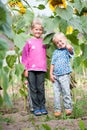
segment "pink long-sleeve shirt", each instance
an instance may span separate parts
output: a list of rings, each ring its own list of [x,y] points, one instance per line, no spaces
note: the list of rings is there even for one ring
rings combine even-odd
[[[31,71],[31,70],[36,71],[42,71],[46,72],[47,71],[46,60],[46,45],[43,44],[43,42],[42,38],[37,39],[35,38],[30,38],[32,39],[28,39],[23,49],[22,54],[22,64],[24,64],[26,70]]]

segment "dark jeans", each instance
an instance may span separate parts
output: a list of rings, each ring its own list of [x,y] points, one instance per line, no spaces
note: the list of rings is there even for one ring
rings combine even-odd
[[[28,78],[30,90],[30,93],[31,97],[34,110],[41,109],[45,109],[45,91],[44,86],[45,72],[39,71],[29,71],[28,74]]]

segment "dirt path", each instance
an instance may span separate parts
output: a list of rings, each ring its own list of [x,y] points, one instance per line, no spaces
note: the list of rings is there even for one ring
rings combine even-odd
[[[79,124],[81,120],[80,118],[78,119],[69,119],[71,118],[63,119],[60,118],[60,119],[54,117],[53,114],[53,104],[48,105],[47,109],[48,109],[49,114],[47,115],[37,117],[32,114],[29,112],[23,110],[23,100],[21,99],[18,101],[17,101],[15,105],[16,109],[15,111],[15,108],[13,113],[12,113],[8,111],[9,114],[5,113],[3,116],[6,120],[7,118],[7,122],[2,122],[2,127],[3,129],[1,130],[42,130],[41,126],[43,125],[41,124],[49,125],[47,126],[51,128],[49,129],[43,129],[46,130],[56,130],[54,129],[58,130],[82,130],[82,129],[80,129]],[[84,125],[87,129],[87,117],[85,117],[83,121],[84,123]],[[86,130],[84,128],[83,130]]]
[[[47,100],[47,109],[49,113],[47,114],[49,115],[39,116],[41,117],[36,117],[32,114],[29,111],[29,107],[28,107],[28,111],[24,111],[24,103],[23,98],[21,98],[15,101],[13,110],[10,111],[2,110],[6,112],[3,114],[3,118],[7,120],[1,123],[2,127],[2,130],[83,130],[87,130],[87,117],[84,117],[83,120],[81,118],[77,119],[71,119],[69,116],[68,118],[64,117],[64,115],[59,119],[60,118],[55,118],[53,114],[53,98],[50,91],[50,94],[48,91],[47,95],[49,100]],[[49,128],[47,129],[47,127],[51,127]],[[26,104],[28,105],[28,103]],[[80,123],[80,127],[79,125]],[[44,127],[46,128],[43,128]],[[82,126],[82,129],[81,128]]]
[[[43,124],[47,124],[51,129],[49,130],[55,130],[55,128],[59,130],[81,130],[79,126],[79,121],[80,123],[81,119],[70,119],[62,120],[55,118],[57,119],[51,119],[51,118],[48,114],[48,116],[35,117],[34,115],[25,113],[26,112],[18,112],[20,113],[8,114],[3,117],[7,117],[11,119],[12,121],[11,123],[7,122],[9,123],[2,123],[2,126],[3,130],[36,130],[36,128],[41,128],[42,123]],[[85,123],[85,127],[87,128],[87,119],[83,121]],[[37,129],[40,130],[42,129]],[[85,130],[84,128],[83,130]]]

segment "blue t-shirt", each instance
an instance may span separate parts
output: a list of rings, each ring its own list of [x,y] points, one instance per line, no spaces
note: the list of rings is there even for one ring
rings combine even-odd
[[[73,52],[72,54],[65,48],[61,49],[57,49],[53,52],[52,61],[51,59],[51,64],[54,65],[54,69],[53,74],[58,75],[62,75],[70,73],[72,71],[70,63],[70,59],[74,54]]]

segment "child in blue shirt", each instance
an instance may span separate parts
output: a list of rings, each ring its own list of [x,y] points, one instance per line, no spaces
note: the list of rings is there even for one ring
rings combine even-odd
[[[71,115],[72,111],[72,103],[70,91],[70,74],[72,71],[70,63],[70,58],[73,57],[74,53],[73,51],[73,47],[69,44],[67,43],[67,39],[63,33],[56,33],[53,38],[53,40],[54,44],[58,47],[57,48],[53,53],[50,67],[50,80],[51,80],[53,84],[54,96],[54,116],[57,117],[61,115],[62,114],[60,98],[60,94],[62,94],[66,115]]]

